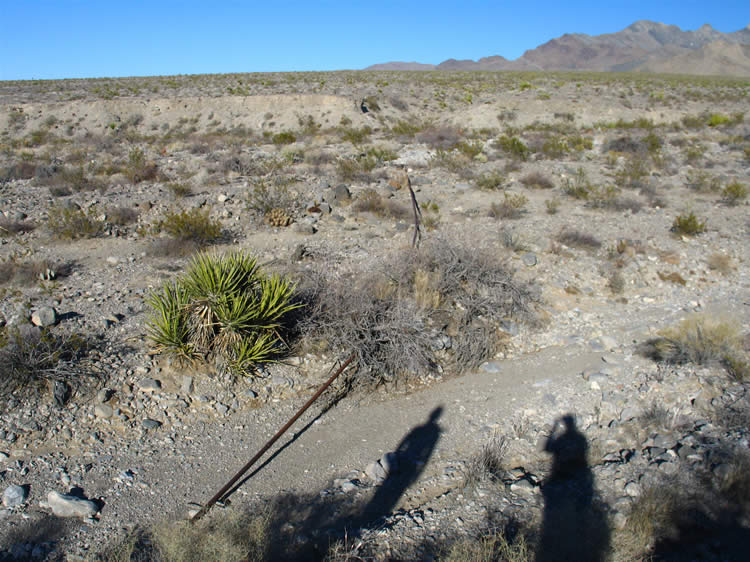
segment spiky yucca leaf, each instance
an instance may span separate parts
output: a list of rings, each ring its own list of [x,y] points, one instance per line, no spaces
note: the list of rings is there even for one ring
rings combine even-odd
[[[194,347],[190,340],[189,329],[187,319],[187,307],[189,303],[189,298],[183,287],[176,283],[166,283],[160,292],[152,292],[146,299],[152,310],[147,323],[147,331],[150,338],[156,345],[158,351],[165,351],[186,359],[192,359],[195,355]]]
[[[274,358],[280,351],[280,344],[278,336],[272,332],[254,333],[254,337],[245,337],[235,344],[229,351],[230,366],[233,371],[239,373],[246,375],[250,373],[255,364],[266,362],[273,362]]]
[[[212,303],[223,296],[230,294],[235,294],[246,291],[256,283],[257,271],[257,260],[241,254],[237,253],[217,257],[206,253],[199,253],[191,262],[183,282],[186,289],[191,298],[200,300],[204,299]]]
[[[184,276],[173,283],[166,285],[162,292],[152,297],[150,303],[156,312],[149,334],[160,350],[185,355],[194,355],[226,361],[237,373],[248,374],[253,364],[270,361],[281,352],[285,344],[279,333],[285,315],[302,305],[293,302],[294,285],[276,275],[266,276],[259,270],[256,259],[240,251],[223,256],[199,255],[194,258]],[[174,305],[173,301],[179,301],[179,305]]]

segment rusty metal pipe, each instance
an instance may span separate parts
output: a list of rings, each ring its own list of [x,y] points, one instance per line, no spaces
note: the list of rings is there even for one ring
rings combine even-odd
[[[353,352],[349,357],[340,367],[316,392],[286,424],[257,452],[255,456],[211,498],[190,520],[192,522],[197,521],[207,513],[212,506],[224,496],[232,487],[292,425],[320,396],[350,364],[356,358]]]

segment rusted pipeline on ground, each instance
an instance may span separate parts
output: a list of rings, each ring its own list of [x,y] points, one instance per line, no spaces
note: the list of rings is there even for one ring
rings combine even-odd
[[[356,358],[353,352],[349,357],[339,368],[316,392],[286,424],[276,433],[236,475],[231,479],[191,518],[191,522],[197,521],[207,513],[213,505],[223,497],[232,487],[253,465],[291,426],[320,396],[350,364]]]

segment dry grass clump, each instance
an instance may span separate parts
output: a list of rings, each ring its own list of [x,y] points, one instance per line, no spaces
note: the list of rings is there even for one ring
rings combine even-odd
[[[602,242],[594,236],[590,234],[582,232],[578,230],[565,228],[561,231],[556,238],[556,241],[566,246],[579,248],[589,250],[596,250],[602,246]]]
[[[5,235],[13,235],[21,233],[27,233],[33,231],[37,225],[29,221],[16,221],[0,215],[0,236]]]
[[[421,143],[426,144],[433,148],[439,149],[450,150],[457,146],[462,139],[464,134],[462,130],[451,126],[440,126],[438,127],[430,127],[421,131],[416,134],[416,140]]]
[[[114,225],[125,226],[137,221],[139,214],[136,208],[123,206],[109,207],[106,212],[107,221]]]
[[[357,198],[353,206],[354,210],[361,212],[370,212],[381,217],[404,220],[410,217],[412,212],[409,207],[390,198],[384,198],[375,189],[367,188]]]
[[[281,178],[277,178],[274,180],[267,180],[263,179],[255,181],[248,190],[246,196],[246,205],[247,209],[254,212],[259,217],[264,219],[275,209],[281,209],[288,217],[293,217],[298,210],[295,195],[289,188],[289,182]]]
[[[57,381],[67,384],[79,384],[87,374],[83,361],[91,346],[91,342],[80,336],[72,334],[58,334],[48,330],[25,330],[3,328],[0,332],[0,398],[5,398],[22,388],[26,393],[30,387],[42,388],[43,383],[50,381]]]
[[[717,252],[707,258],[707,264],[710,269],[725,275],[729,274],[733,270],[733,266],[731,258],[725,254]]]
[[[247,514],[234,509],[223,511],[217,510],[196,522],[184,521],[163,522],[146,531],[142,530],[131,533],[122,540],[97,556],[97,560],[104,562],[122,562],[154,560],[160,562],[202,562],[210,560],[231,562],[268,560],[270,554],[269,521],[266,514]]]
[[[721,476],[702,473],[682,473],[675,478],[662,479],[647,487],[632,505],[624,529],[615,536],[615,549],[619,556],[634,560],[655,559],[683,560],[692,558],[696,552],[702,552],[707,543],[722,544],[722,538],[729,538],[721,555],[727,559],[745,559],[744,544],[731,539],[737,534],[737,515],[747,512],[750,501],[750,456],[745,450],[720,448],[714,451],[726,469]]]
[[[554,187],[554,182],[542,173],[538,171],[534,171],[527,174],[520,179],[521,183],[528,188],[537,189],[550,189]]]
[[[73,269],[73,263],[69,262],[58,264],[54,264],[46,260],[31,262],[20,262],[10,259],[0,263],[0,284],[14,284],[22,286],[28,286],[41,281],[45,281],[62,278],[70,275]]]
[[[731,377],[738,380],[743,380],[750,376],[750,369],[737,324],[733,321],[706,315],[695,315],[684,319],[679,325],[661,331],[658,337],[646,341],[641,347],[641,353],[657,361],[678,364],[694,363],[700,365],[718,364],[723,366]]]
[[[514,541],[510,541],[503,533],[491,533],[475,539],[469,538],[461,540],[452,545],[445,556],[440,558],[446,562],[491,562],[495,561],[510,562],[530,562],[535,559],[532,548],[527,543],[523,536],[518,536]]]
[[[504,437],[496,434],[484,444],[481,450],[471,458],[466,467],[464,475],[464,488],[474,488],[484,482],[496,482],[501,479],[504,471],[504,457],[506,453],[508,445]]]
[[[391,382],[407,381],[421,374],[436,370],[439,361],[447,361],[458,371],[473,368],[494,354],[500,342],[496,327],[504,319],[533,320],[532,305],[538,298],[534,287],[527,283],[514,281],[512,271],[494,256],[477,251],[470,245],[445,236],[428,241],[418,250],[403,250],[379,261],[379,265],[369,270],[365,267],[346,276],[337,276],[324,266],[316,271],[306,271],[299,283],[300,294],[307,305],[299,326],[302,341],[307,346],[328,351],[344,358],[354,352],[357,366],[354,382],[368,388]],[[448,335],[450,343],[446,344],[443,335]]]
[[[78,208],[74,208],[58,206],[52,206],[48,211],[48,218],[47,227],[55,237],[64,240],[73,240],[83,238],[93,238],[101,235],[104,232],[105,224],[98,212],[93,206],[86,211]]]

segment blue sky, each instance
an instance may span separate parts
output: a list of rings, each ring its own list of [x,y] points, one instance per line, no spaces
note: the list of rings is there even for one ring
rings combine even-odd
[[[447,58],[472,59],[498,54],[510,59],[568,31],[593,34],[616,32],[642,18],[680,26],[683,30],[696,29],[706,22],[722,32],[736,31],[750,24],[750,1],[664,0],[529,1],[361,0],[256,1],[64,0],[0,0],[0,15],[4,23],[0,36],[0,80],[243,72],[360,69],[372,64],[397,60],[438,64]]]

